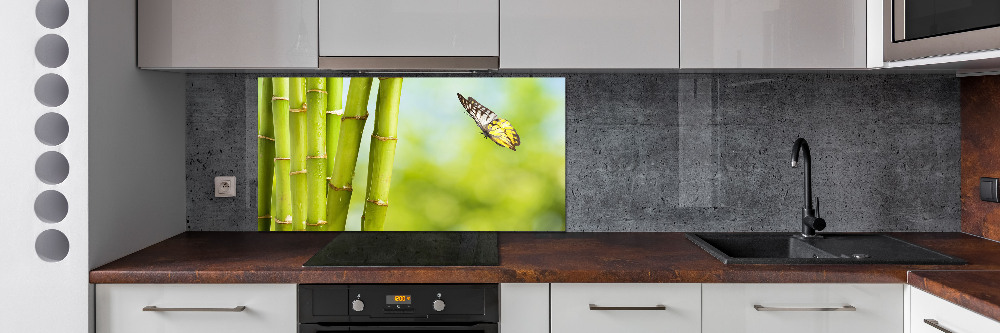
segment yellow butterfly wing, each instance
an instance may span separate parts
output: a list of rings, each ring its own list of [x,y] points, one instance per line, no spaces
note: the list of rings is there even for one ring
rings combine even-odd
[[[508,120],[501,118],[497,118],[488,125],[488,135],[493,141],[499,145],[510,149],[516,151],[515,147],[520,145],[520,139],[518,134],[514,128]]]
[[[509,121],[499,117],[493,112],[479,103],[471,97],[466,98],[459,93],[457,95],[460,102],[468,114],[482,130],[483,134],[500,146],[516,151],[515,147],[520,145],[520,139],[518,134]]]

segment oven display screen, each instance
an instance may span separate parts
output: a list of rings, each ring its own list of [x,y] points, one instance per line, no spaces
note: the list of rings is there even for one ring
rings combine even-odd
[[[411,295],[386,295],[386,304],[411,304]]]

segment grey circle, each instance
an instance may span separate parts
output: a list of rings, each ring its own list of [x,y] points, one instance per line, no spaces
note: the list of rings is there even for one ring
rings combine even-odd
[[[67,21],[69,13],[69,7],[65,0],[40,0],[36,6],[36,18],[41,25],[47,28],[54,29],[60,27]]]
[[[36,44],[35,51],[36,59],[44,66],[50,68],[55,68],[64,64],[68,57],[69,49],[68,44],[64,38],[55,34],[47,34],[39,39]]]
[[[39,234],[35,243],[35,250],[39,258],[47,262],[57,262],[62,260],[68,255],[69,247],[69,242],[67,237],[60,231],[53,229],[48,229]]]
[[[62,221],[68,214],[68,201],[62,193],[54,190],[47,190],[37,195],[34,205],[34,209],[37,217],[44,222],[49,223],[57,223]]]
[[[68,136],[69,128],[69,124],[65,117],[57,113],[51,112],[43,115],[36,121],[35,128],[35,134],[39,141],[50,146],[55,146],[60,144],[65,141]]]
[[[35,171],[38,178],[43,182],[50,185],[58,184],[62,182],[67,178],[69,170],[69,164],[65,156],[58,152],[53,151],[49,151],[44,153],[36,160]]]
[[[42,76],[37,80],[34,88],[34,92],[37,100],[43,105],[51,107],[56,107],[62,104],[67,100],[69,91],[68,85],[64,78],[56,74],[50,73]]]

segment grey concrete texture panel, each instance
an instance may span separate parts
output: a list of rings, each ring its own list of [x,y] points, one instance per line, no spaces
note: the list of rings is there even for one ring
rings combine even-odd
[[[187,129],[186,139],[187,177],[187,221],[189,230],[204,231],[247,231],[256,230],[256,112],[256,84],[248,90],[246,74],[188,74],[186,80],[186,97]],[[215,176],[236,176],[237,197],[214,198],[214,180]],[[248,129],[253,131],[253,140],[248,140]],[[252,171],[247,161],[254,163]],[[253,108],[247,108],[252,102]]]
[[[954,76],[940,75],[829,73],[800,74],[574,74],[566,75],[567,145],[567,231],[798,231],[802,203],[802,170],[790,168],[792,142],[800,136],[809,140],[813,159],[813,194],[821,198],[820,212],[833,232],[894,231],[958,231],[960,226],[959,173],[959,82]],[[256,208],[256,74],[192,74],[188,76],[188,221],[190,230],[255,230]],[[212,198],[211,178],[231,174],[237,176],[238,198]]]

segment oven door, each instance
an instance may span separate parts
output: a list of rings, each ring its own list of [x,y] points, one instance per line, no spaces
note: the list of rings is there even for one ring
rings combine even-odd
[[[498,325],[490,323],[479,323],[481,324],[461,325],[407,325],[403,326],[399,325],[380,325],[330,326],[315,324],[300,324],[299,333],[351,332],[383,333],[406,332],[423,332],[427,333],[436,332],[461,333],[498,333]]]
[[[883,0],[884,20],[884,61],[896,61],[971,52],[1000,49],[1000,1],[984,0]]]

